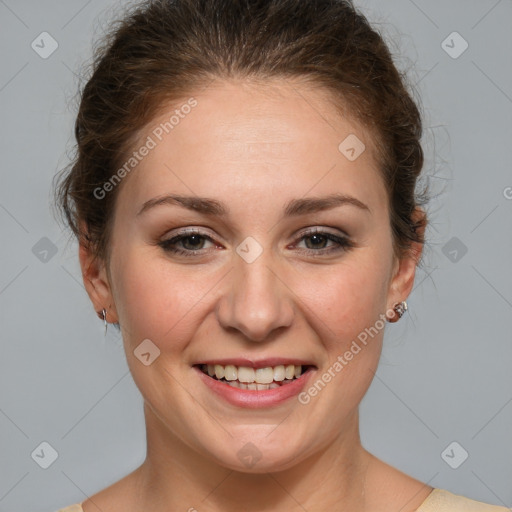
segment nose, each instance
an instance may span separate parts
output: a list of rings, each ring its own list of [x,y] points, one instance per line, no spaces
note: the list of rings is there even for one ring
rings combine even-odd
[[[241,258],[235,257],[234,268],[229,274],[228,291],[220,298],[216,312],[219,323],[226,329],[235,329],[241,332],[250,341],[261,342],[269,339],[275,331],[281,328],[290,326],[293,320],[294,314],[292,299],[292,293],[283,281],[276,268],[272,268],[270,258],[264,257],[265,252],[255,261],[248,263]]]

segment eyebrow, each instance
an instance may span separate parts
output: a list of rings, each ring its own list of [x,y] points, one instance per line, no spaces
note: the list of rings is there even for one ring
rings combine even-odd
[[[145,212],[159,205],[177,205],[204,215],[224,217],[229,215],[229,209],[222,203],[214,199],[210,198],[194,196],[172,195],[166,195],[153,198],[145,202],[137,214],[138,217]],[[332,194],[324,197],[310,197],[290,200],[285,206],[284,217],[296,216],[314,213],[346,205],[350,205],[371,213],[370,209],[367,205],[356,198],[351,196],[340,194]]]

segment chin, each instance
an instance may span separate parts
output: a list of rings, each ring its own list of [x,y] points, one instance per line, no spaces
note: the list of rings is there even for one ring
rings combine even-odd
[[[226,441],[225,445],[212,447],[210,454],[219,465],[238,472],[256,474],[283,471],[295,466],[307,457],[303,442],[297,438],[292,439],[290,431],[283,428],[282,433],[278,435],[269,433],[276,429],[276,425],[269,425],[262,434],[260,425],[255,428],[256,432],[254,436],[247,435],[241,436],[236,436]]]

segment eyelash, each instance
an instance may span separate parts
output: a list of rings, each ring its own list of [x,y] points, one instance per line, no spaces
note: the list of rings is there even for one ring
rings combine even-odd
[[[338,244],[338,247],[330,248],[325,248],[317,250],[313,249],[301,249],[298,251],[317,257],[341,251],[347,251],[356,246],[351,240],[346,237],[340,237],[328,232],[322,231],[319,229],[314,229],[302,234],[298,240],[299,242],[306,238],[316,235],[319,235]],[[173,247],[173,245],[193,236],[199,236],[211,242],[215,242],[211,237],[197,230],[187,230],[168,240],[159,241],[158,244],[165,252],[169,252],[178,255],[182,255],[187,257],[191,257],[202,254],[203,249],[193,250],[186,250]]]

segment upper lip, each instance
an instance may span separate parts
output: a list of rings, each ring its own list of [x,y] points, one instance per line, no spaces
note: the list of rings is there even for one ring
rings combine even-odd
[[[235,358],[227,358],[205,359],[198,362],[194,365],[208,364],[206,365],[216,365],[216,364],[224,366],[228,365],[258,368],[273,367],[281,365],[310,366],[316,366],[311,361],[295,358],[271,357],[255,360],[257,359],[250,359],[242,357],[237,357]]]

